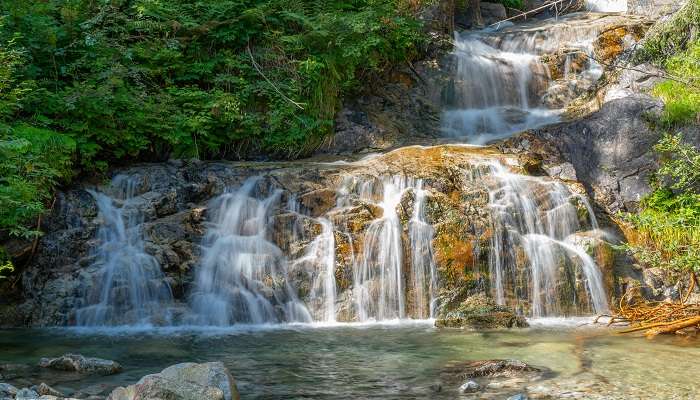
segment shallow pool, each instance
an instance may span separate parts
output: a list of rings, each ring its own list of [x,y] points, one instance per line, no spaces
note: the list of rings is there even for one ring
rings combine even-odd
[[[503,398],[516,393],[529,393],[531,397],[543,396],[597,398],[700,399],[700,376],[697,365],[700,355],[700,341],[661,337],[654,340],[616,336],[604,329],[587,327],[538,325],[524,330],[477,332],[435,329],[428,321],[377,325],[253,327],[232,329],[139,329],[102,331],[58,329],[0,331],[0,363],[36,364],[40,357],[51,357],[70,352],[115,360],[124,366],[124,373],[106,377],[89,377],[31,369],[26,371],[11,366],[3,371],[25,371],[3,380],[21,387],[46,382],[68,394],[99,383],[113,386],[133,383],[143,376],[179,362],[223,361],[234,374],[242,399],[315,398],[319,399],[372,398]],[[551,370],[546,378],[537,382],[521,382],[508,386],[481,380],[484,390],[479,394],[459,394],[456,386],[445,382],[445,366],[463,361],[496,358],[513,358]]]

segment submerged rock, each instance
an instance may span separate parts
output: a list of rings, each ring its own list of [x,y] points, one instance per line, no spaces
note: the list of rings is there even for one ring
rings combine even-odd
[[[59,391],[51,387],[47,384],[45,383],[42,383],[39,385],[31,388],[40,395],[46,395],[58,397],[65,397],[62,395],[64,394]]]
[[[482,293],[469,297],[456,307],[447,312],[436,320],[435,324],[437,327],[452,328],[462,328],[481,329],[527,327],[528,325],[525,318],[514,313],[510,308],[496,304],[493,300]]]
[[[134,385],[116,388],[109,396],[107,400],[140,400],[150,399],[191,400],[206,399],[217,400],[238,400],[239,396],[234,379],[223,363],[219,362],[199,363],[183,363],[170,366],[159,373],[145,376]]]
[[[461,366],[464,376],[469,378],[486,377],[515,377],[541,373],[543,370],[525,363],[521,361],[512,359],[506,359],[502,360],[496,359],[494,360],[479,360],[466,363]]]
[[[15,396],[15,400],[33,400],[38,399],[40,395],[35,391],[31,389],[25,388],[17,391]]]
[[[461,385],[459,389],[461,393],[473,393],[479,391],[480,387],[480,385],[474,381],[470,380]]]
[[[10,398],[14,398],[18,391],[19,390],[15,387],[9,384],[5,383],[0,383],[0,399]]]
[[[90,357],[85,357],[79,354],[66,354],[57,358],[42,358],[39,363],[39,367],[65,371],[74,371],[79,373],[83,373],[105,375],[111,375],[122,371],[122,366],[118,363],[114,361]]]

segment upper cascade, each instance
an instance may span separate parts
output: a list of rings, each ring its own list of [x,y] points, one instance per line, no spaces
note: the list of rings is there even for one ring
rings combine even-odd
[[[481,144],[510,136],[518,132],[558,121],[569,103],[582,94],[591,90],[602,75],[603,70],[595,58],[593,43],[599,34],[607,25],[605,15],[588,13],[574,13],[557,18],[518,25],[507,23],[490,27],[481,31],[459,33],[455,34],[455,46],[452,54],[456,62],[455,77],[443,96],[445,107],[442,120],[442,130],[446,135],[462,142]]]

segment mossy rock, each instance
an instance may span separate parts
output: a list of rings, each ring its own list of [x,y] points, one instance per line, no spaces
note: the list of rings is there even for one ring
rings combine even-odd
[[[453,310],[450,310],[436,320],[435,326],[441,328],[463,328],[476,329],[517,328],[527,327],[528,325],[524,317],[517,314],[507,307],[495,304],[493,300],[482,293],[480,293],[466,299]]]

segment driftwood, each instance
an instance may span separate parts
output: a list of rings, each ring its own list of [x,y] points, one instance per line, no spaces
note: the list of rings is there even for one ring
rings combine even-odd
[[[700,331],[700,303],[688,303],[691,294],[698,284],[696,274],[692,272],[689,275],[689,286],[685,295],[677,302],[659,302],[642,300],[639,296],[635,296],[635,292],[640,287],[631,287],[621,298],[616,312],[611,315],[600,315],[594,322],[598,322],[601,317],[609,317],[608,326],[622,323],[630,326],[615,333],[623,334],[641,332],[649,338],[662,334],[679,333],[688,328],[694,328]]]

